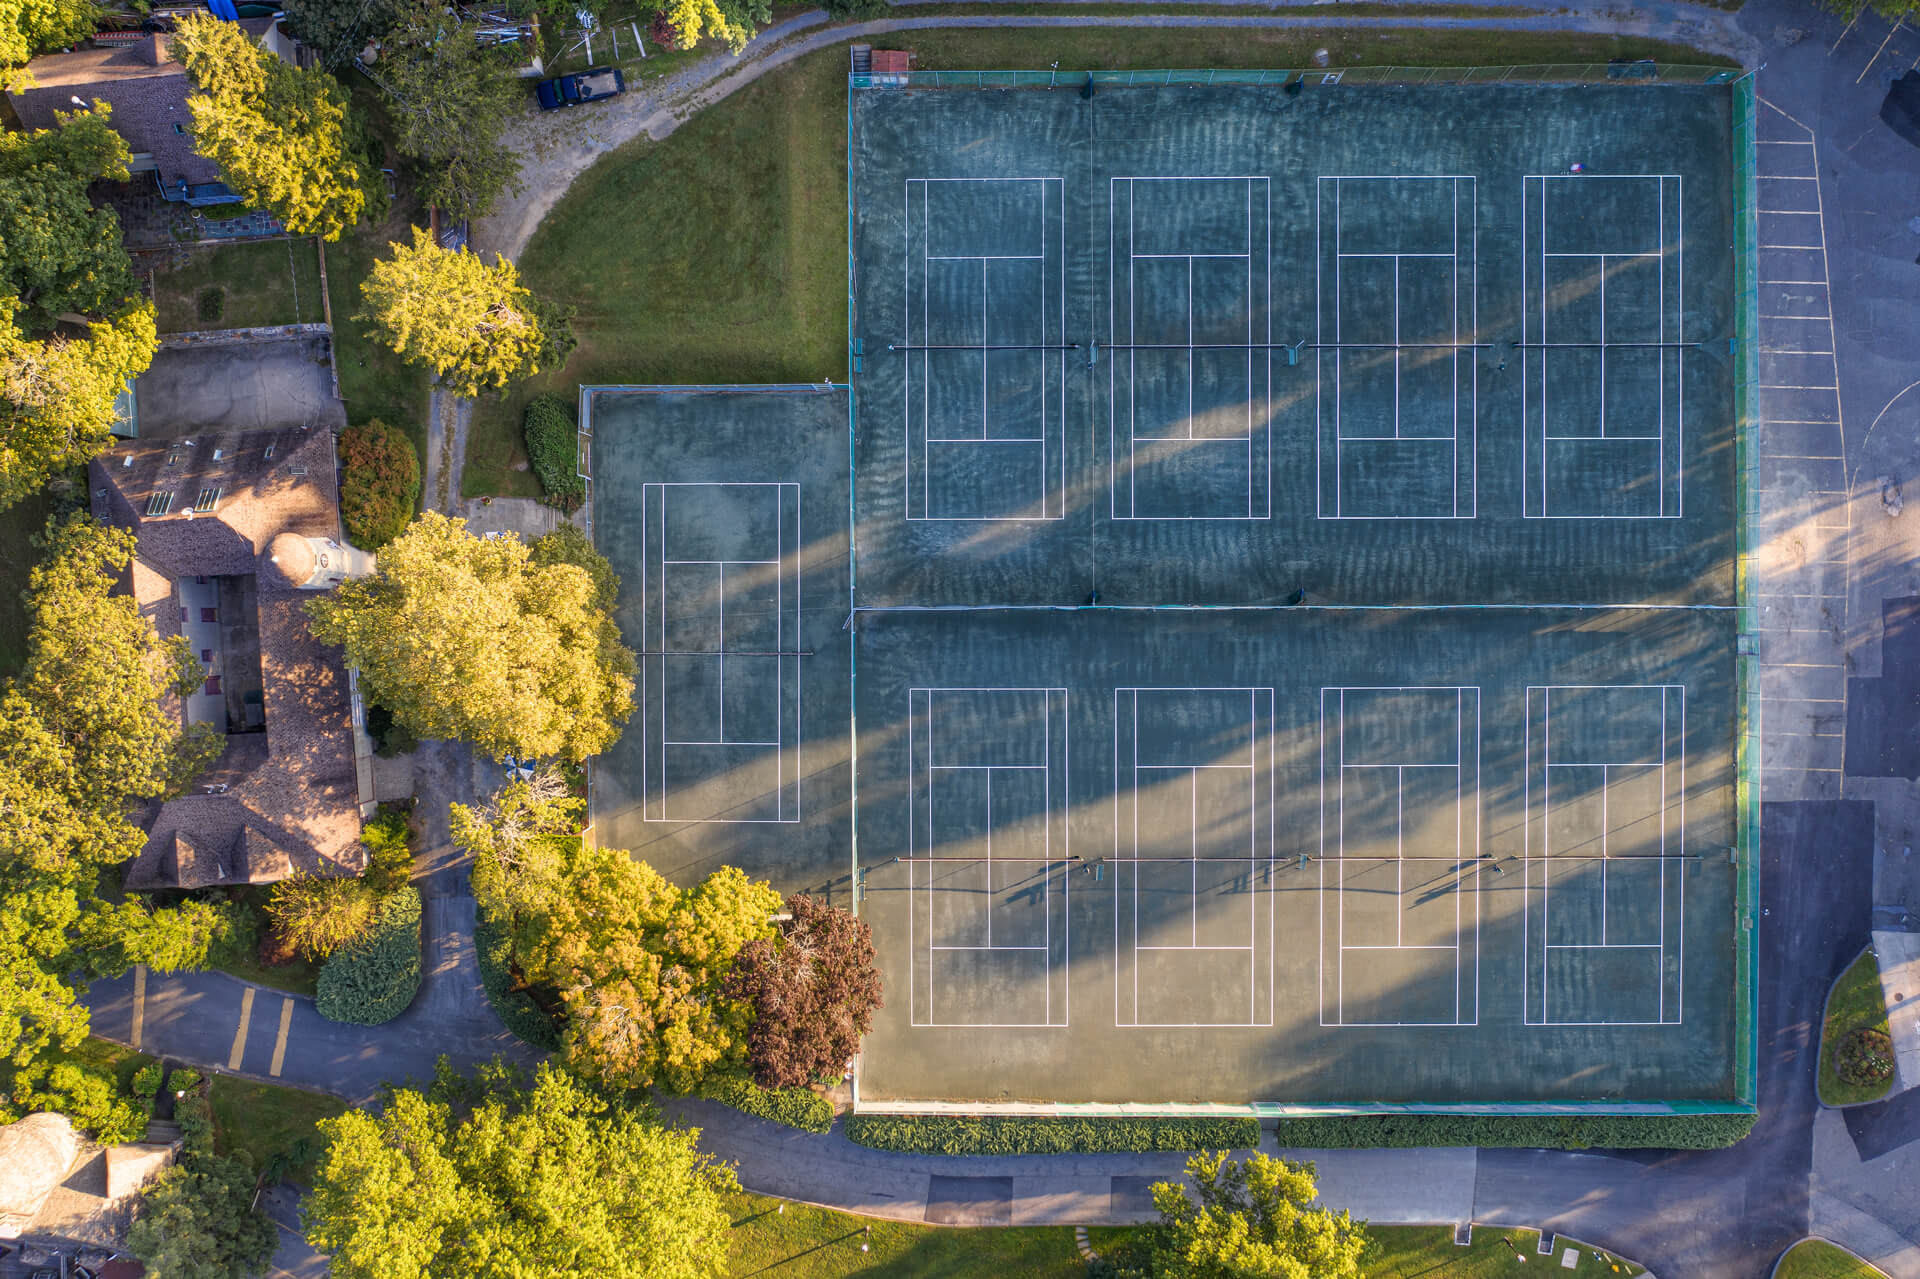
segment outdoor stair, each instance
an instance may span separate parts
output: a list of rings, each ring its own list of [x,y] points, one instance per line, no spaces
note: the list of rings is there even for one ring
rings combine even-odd
[[[146,1142],[152,1144],[170,1145],[181,1140],[181,1130],[178,1124],[171,1121],[150,1118],[146,1133]]]
[[[872,50],[870,45],[864,44],[852,44],[851,49],[851,74],[860,75],[870,74],[872,67]]]

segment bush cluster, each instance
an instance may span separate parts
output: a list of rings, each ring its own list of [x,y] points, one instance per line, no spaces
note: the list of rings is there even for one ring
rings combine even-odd
[[[1591,1115],[1506,1116],[1393,1114],[1279,1119],[1277,1123],[1277,1143],[1284,1148],[1517,1147],[1560,1149],[1710,1149],[1732,1145],[1747,1136],[1756,1120],[1754,1115]]]
[[[365,550],[378,550],[398,536],[412,518],[421,488],[420,463],[412,444],[403,431],[377,419],[344,429],[339,438],[341,468],[340,508],[349,541]]]
[[[1251,1117],[1075,1118],[856,1115],[847,1118],[846,1136],[855,1143],[883,1150],[954,1155],[995,1155],[1179,1151],[1253,1148],[1260,1142],[1259,1121]]]
[[[554,1022],[525,990],[515,988],[511,972],[511,942],[506,930],[496,925],[483,913],[477,917],[474,932],[476,956],[486,994],[496,1014],[511,1033],[531,1046],[550,1051],[559,1049],[560,1037]]]
[[[570,511],[576,508],[584,497],[586,484],[578,473],[578,451],[577,432],[571,410],[565,399],[556,394],[546,393],[534,398],[526,407],[523,430],[526,448],[533,471],[550,501],[564,510]]]
[[[68,1061],[53,1065],[37,1062],[14,1071],[9,1079],[0,1062],[0,1127],[35,1111],[54,1111],[66,1115],[76,1127],[89,1133],[104,1146],[140,1139],[144,1135],[151,1107],[121,1093],[116,1078]]]
[[[368,851],[368,863],[362,879],[374,892],[384,895],[395,892],[409,884],[412,872],[412,851],[409,846],[409,825],[406,811],[398,805],[384,804],[374,818],[363,824],[361,841]]]
[[[393,758],[413,752],[419,745],[418,739],[412,731],[398,721],[389,710],[377,704],[367,703],[365,725],[368,735],[375,741],[375,753],[382,758]]]
[[[413,1000],[422,977],[420,924],[421,904],[418,891],[408,886],[386,896],[380,903],[375,921],[365,934],[335,952],[321,971],[316,990],[316,1009],[330,1020],[366,1025],[379,1025],[401,1014]]]
[[[1895,1068],[1893,1046],[1889,1034],[1872,1028],[1861,1028],[1849,1033],[1840,1045],[1835,1066],[1837,1073],[1844,1082],[1861,1086],[1885,1082],[1893,1077]]]
[[[804,1088],[763,1088],[750,1079],[738,1076],[715,1076],[703,1083],[702,1095],[740,1111],[808,1132],[823,1133],[830,1131],[833,1120],[833,1107],[825,1097]]]

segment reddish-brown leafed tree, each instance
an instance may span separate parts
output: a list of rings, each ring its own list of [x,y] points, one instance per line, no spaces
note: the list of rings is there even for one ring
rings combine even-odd
[[[750,1005],[754,1013],[748,1036],[748,1061],[756,1081],[764,1087],[801,1087],[815,1079],[838,1074],[858,1049],[860,1037],[870,1028],[874,1010],[882,1006],[882,989],[869,927],[848,912],[803,894],[789,897],[785,907],[792,917],[777,938],[750,941],[739,951],[729,977],[727,995]]]

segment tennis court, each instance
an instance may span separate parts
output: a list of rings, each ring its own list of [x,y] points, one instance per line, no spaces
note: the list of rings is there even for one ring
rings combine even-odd
[[[783,891],[819,890],[846,869],[849,817],[848,673],[845,649],[847,547],[846,392],[813,386],[773,387],[588,387],[582,392],[595,540],[621,577],[617,621],[640,666],[635,713],[620,741],[594,763],[592,821],[601,846],[627,849],[670,877],[695,880],[726,862],[773,880]]]
[[[858,1067],[862,1108],[912,1110],[933,1103],[1545,1104],[1736,1100],[1736,613],[1731,91],[1722,87],[1102,87],[1088,96],[1064,89],[854,89],[851,102],[856,871],[890,994]]]

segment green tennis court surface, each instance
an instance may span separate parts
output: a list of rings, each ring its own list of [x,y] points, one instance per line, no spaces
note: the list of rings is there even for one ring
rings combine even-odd
[[[1742,693],[1737,640],[1732,91],[1725,87],[1103,87],[1090,98],[1062,90],[851,90],[853,436],[845,393],[808,388],[589,388],[595,539],[622,574],[622,630],[642,656],[641,710],[595,773],[594,831],[685,882],[728,862],[857,907],[873,930],[888,999],[858,1061],[858,1105],[1139,1103],[1524,1105],[1741,1101],[1735,804]]]

